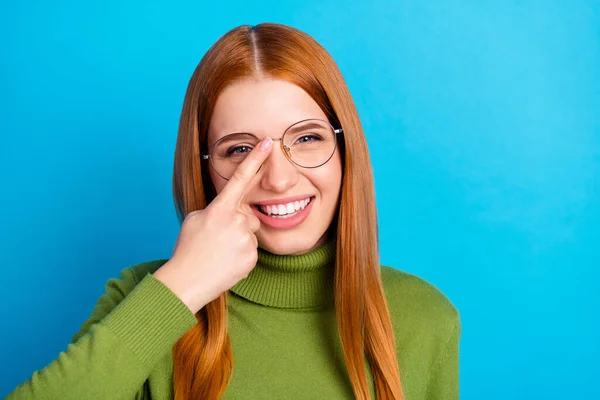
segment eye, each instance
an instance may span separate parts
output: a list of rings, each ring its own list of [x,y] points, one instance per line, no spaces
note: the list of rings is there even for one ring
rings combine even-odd
[[[296,140],[296,143],[309,143],[315,141],[319,141],[323,139],[319,136],[315,134],[307,134],[300,137]]]
[[[228,156],[232,156],[245,155],[251,152],[252,151],[252,147],[247,145],[239,145],[231,147],[227,150],[226,155]]]

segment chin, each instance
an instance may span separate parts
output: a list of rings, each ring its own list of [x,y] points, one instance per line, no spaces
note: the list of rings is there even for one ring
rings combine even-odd
[[[259,235],[258,240],[259,247],[271,253],[279,255],[296,255],[303,254],[315,249],[324,242],[321,239],[321,237],[311,238],[297,234],[285,233],[276,237],[272,237],[272,235]]]

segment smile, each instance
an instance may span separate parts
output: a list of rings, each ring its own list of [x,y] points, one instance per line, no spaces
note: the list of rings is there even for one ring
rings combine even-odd
[[[297,214],[306,208],[310,202],[311,202],[312,198],[307,198],[307,199],[291,202],[285,204],[263,205],[257,205],[258,209],[264,214],[273,218],[288,218],[293,216]]]
[[[307,219],[310,214],[315,202],[315,196],[304,195],[301,196],[271,201],[264,201],[259,204],[255,204],[251,207],[254,213],[259,219],[265,228],[280,230],[285,230],[292,229],[299,226]]]

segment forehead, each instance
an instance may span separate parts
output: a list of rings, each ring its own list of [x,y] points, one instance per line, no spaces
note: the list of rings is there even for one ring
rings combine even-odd
[[[282,80],[249,78],[249,79],[240,80],[225,88],[218,98],[210,121],[208,137],[210,143],[228,134],[238,132],[251,132],[260,137],[265,136],[278,136],[288,127],[296,122],[310,118],[328,119],[316,102],[300,87]]]

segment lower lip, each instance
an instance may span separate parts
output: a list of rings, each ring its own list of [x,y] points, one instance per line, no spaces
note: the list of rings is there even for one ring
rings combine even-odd
[[[301,210],[296,214],[290,217],[286,218],[274,218],[267,215],[263,213],[259,210],[257,206],[253,206],[252,209],[255,215],[258,217],[262,224],[274,229],[282,229],[280,230],[290,229],[294,228],[299,225],[307,218],[310,213],[315,198],[312,198],[309,204],[302,210]]]

